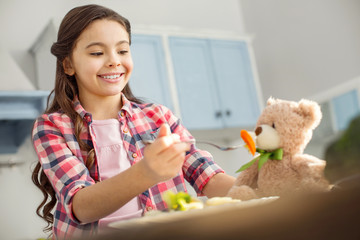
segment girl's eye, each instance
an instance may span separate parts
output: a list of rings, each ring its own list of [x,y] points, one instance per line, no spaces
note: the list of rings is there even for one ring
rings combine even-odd
[[[129,52],[126,50],[122,50],[118,52],[119,54],[123,55]]]
[[[98,56],[102,55],[102,52],[92,52],[94,53],[90,53],[90,55],[94,56]]]

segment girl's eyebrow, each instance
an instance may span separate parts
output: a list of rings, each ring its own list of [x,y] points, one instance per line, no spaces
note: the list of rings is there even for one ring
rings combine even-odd
[[[87,49],[93,46],[98,46],[105,47],[105,44],[101,42],[93,42],[89,44],[84,48]],[[126,43],[129,44],[129,41],[125,40],[121,40],[123,41],[118,41],[120,42],[116,43],[116,46]]]

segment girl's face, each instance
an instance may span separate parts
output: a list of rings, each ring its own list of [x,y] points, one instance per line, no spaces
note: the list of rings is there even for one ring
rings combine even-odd
[[[96,20],[89,25],[81,34],[77,40],[70,59],[66,58],[63,63],[65,71],[68,75],[75,75],[78,86],[79,94],[80,98],[97,99],[104,97],[118,95],[123,89],[129,80],[133,67],[133,62],[131,57],[129,41],[129,35],[123,26],[117,22],[112,20]]]

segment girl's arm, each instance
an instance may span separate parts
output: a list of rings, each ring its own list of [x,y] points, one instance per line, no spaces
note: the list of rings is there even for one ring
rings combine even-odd
[[[73,213],[80,222],[84,223],[93,222],[112,213],[124,205],[133,198],[159,182],[167,180],[175,176],[180,171],[185,158],[185,152],[189,150],[189,145],[185,143],[179,143],[179,139],[178,135],[171,135],[170,128],[166,125],[162,125],[159,134],[155,141],[144,149],[144,158],[139,162],[123,172],[113,177],[84,188],[78,191],[73,198],[72,207]]]
[[[233,177],[224,173],[219,173],[215,175],[214,175],[204,187],[203,191],[204,195],[205,195],[210,198],[213,197],[221,197],[225,196],[233,185],[235,181],[235,177]]]
[[[110,214],[118,209],[129,201],[135,196],[143,192],[151,186],[156,184],[156,180],[147,174],[142,160],[140,162],[134,165],[130,168],[119,174],[113,177],[84,188],[80,190],[74,195],[72,203],[72,210],[79,222],[84,223],[94,222]]]

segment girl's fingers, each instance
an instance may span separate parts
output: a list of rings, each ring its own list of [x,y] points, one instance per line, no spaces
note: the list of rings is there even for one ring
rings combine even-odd
[[[159,133],[157,138],[171,135],[171,131],[169,125],[167,124],[162,124],[160,127]]]
[[[180,136],[176,134],[172,134],[170,135],[165,136],[161,137],[158,137],[153,143],[149,145],[149,148],[153,154],[159,154],[164,151],[165,151],[171,146],[176,143],[179,143],[180,141]]]
[[[165,163],[162,164],[162,170],[161,177],[162,175],[162,180],[166,180],[170,179],[174,177],[181,171],[185,157],[185,152],[180,152],[179,154],[175,155]]]
[[[190,148],[190,145],[191,144],[178,142],[179,143],[175,143],[171,146],[162,151],[158,156],[165,161],[169,162],[176,158],[177,156],[181,155],[185,156],[186,150],[187,152]]]
[[[185,157],[186,152],[190,149],[190,143],[181,143],[179,135],[171,133],[170,128],[167,124],[163,124],[160,128],[159,133],[157,137],[153,143],[148,145],[144,150],[144,160],[146,164],[153,176],[156,176],[157,179],[169,179],[173,177],[181,170]]]
[[[161,168],[164,168],[166,163],[173,161],[173,159],[180,155],[181,155],[185,156],[186,150],[187,152],[190,148],[190,144],[188,143],[183,143],[181,142],[175,143],[170,146],[165,148],[160,151],[158,149],[158,144],[154,143],[146,147],[144,151],[144,156],[146,160],[149,164],[153,166],[154,170],[157,169],[161,172]]]

